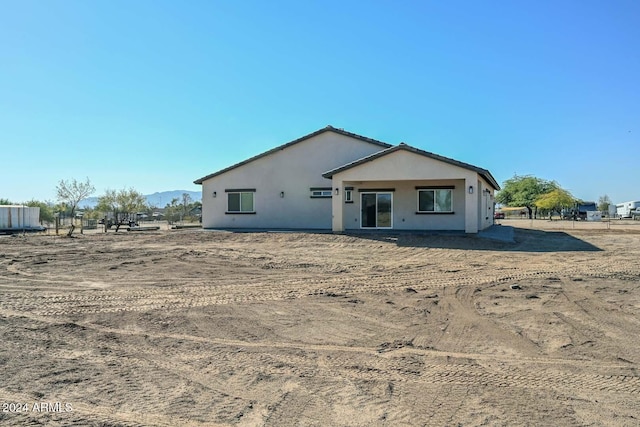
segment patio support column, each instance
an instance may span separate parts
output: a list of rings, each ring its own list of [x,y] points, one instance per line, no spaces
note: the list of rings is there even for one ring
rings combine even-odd
[[[342,201],[344,198],[344,188],[343,181],[335,179],[335,176],[332,180],[332,228],[333,232],[343,232],[344,230],[343,212],[344,204]],[[336,189],[338,190],[338,194],[336,194]]]
[[[478,193],[479,191],[477,178],[475,174],[465,177],[465,233],[478,233]]]

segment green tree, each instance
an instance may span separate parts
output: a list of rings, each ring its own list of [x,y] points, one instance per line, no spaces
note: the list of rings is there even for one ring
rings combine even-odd
[[[598,204],[598,210],[602,212],[607,212],[608,214],[609,208],[612,202],[608,195],[604,194],[606,195],[599,197]]]
[[[85,207],[84,209],[83,218],[85,219],[89,219],[96,220],[101,218],[105,215],[101,212],[95,209],[95,207],[93,208],[89,207]]]
[[[0,205],[12,205],[13,203],[7,199],[3,198],[0,198]]]
[[[538,208],[549,213],[549,219],[551,220],[553,212],[557,212],[561,214],[563,208],[569,208],[575,205],[576,201],[574,197],[566,190],[559,188],[555,189],[542,195],[536,200],[535,205]]]
[[[525,176],[520,176],[516,175],[512,178],[507,180],[503,183],[502,189],[496,194],[496,201],[503,205],[511,207],[526,207],[529,214],[529,218],[533,218],[533,209],[536,208],[535,201],[542,195],[550,192],[560,187],[555,181],[549,181],[529,175]]]
[[[84,199],[91,195],[95,191],[95,187],[90,182],[88,177],[85,182],[80,182],[74,179],[69,181],[61,180],[56,187],[58,201],[65,204],[70,210],[70,215],[72,219],[71,226],[67,234],[70,238],[75,228],[75,213],[79,203]]]
[[[117,191],[113,190],[106,190],[105,195],[98,197],[98,204],[96,210],[106,213],[112,214],[116,224],[116,233],[123,221],[127,221],[134,218],[136,213],[147,210],[146,198],[140,193],[132,188]]]

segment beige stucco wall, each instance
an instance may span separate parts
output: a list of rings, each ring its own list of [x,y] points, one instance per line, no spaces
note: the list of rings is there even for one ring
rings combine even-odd
[[[349,182],[345,183],[345,187],[353,187],[353,203],[346,203],[342,200],[344,208],[343,212],[344,230],[361,230],[361,192],[371,189],[386,189],[393,188],[393,229],[402,230],[465,230],[465,209],[464,180],[414,180],[404,181],[385,181]],[[455,186],[452,192],[453,214],[417,214],[418,208],[418,191],[415,186]]]
[[[478,176],[477,186],[478,190],[477,195],[478,199],[477,202],[479,207],[478,212],[478,218],[479,230],[482,230],[494,224],[493,214],[494,215],[495,192],[492,186],[488,184],[485,180]]]
[[[399,150],[387,155],[335,174],[332,178],[332,186],[342,192],[345,186],[354,186],[354,204],[345,204],[343,198],[333,198],[333,210],[332,227],[334,231],[342,231],[350,229],[361,228],[355,219],[359,220],[360,198],[357,189],[362,187],[377,188],[396,188],[394,195],[394,229],[422,229],[463,230],[468,233],[476,233],[479,229],[486,228],[488,223],[480,211],[480,206],[482,191],[481,184],[486,185],[476,172],[405,150]],[[416,185],[456,185],[453,193],[454,215],[416,215],[417,199]],[[470,195],[468,191],[469,186],[474,186],[474,192]]]
[[[208,228],[294,228],[331,229],[331,199],[310,199],[310,187],[331,187],[331,180],[322,177],[322,173],[383,149],[383,147],[329,131],[313,137],[204,181],[202,185],[203,227]],[[256,214],[226,214],[227,206],[227,195],[224,190],[241,188],[255,188],[254,203]],[[280,197],[280,192],[284,192],[284,197]]]

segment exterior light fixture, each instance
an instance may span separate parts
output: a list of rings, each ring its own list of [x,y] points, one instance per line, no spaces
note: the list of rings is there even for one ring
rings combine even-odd
[[[217,197],[217,193],[215,190],[212,194],[213,198],[216,198]]]
[[[469,194],[473,194],[474,190],[473,186],[469,186],[468,188],[468,192]]]
[[[335,188],[335,192],[334,193],[335,195],[339,195],[339,188]]]
[[[284,191],[281,191],[280,193],[280,197],[283,198],[284,198]]]

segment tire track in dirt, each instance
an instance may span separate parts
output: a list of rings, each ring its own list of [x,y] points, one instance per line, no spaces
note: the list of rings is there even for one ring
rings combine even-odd
[[[457,413],[460,409],[468,396],[469,388],[455,385],[446,385],[438,389],[438,393],[434,395],[433,400],[425,412],[430,414],[427,425],[442,426],[453,425],[454,420]]]
[[[143,311],[157,309],[171,310],[212,305],[302,298],[311,295],[320,295],[332,293],[377,293],[411,287],[421,291],[440,289],[461,284],[472,285],[484,285],[547,275],[560,274],[565,277],[579,275],[601,275],[605,269],[595,265],[592,270],[576,269],[561,271],[526,271],[491,277],[455,275],[434,279],[430,273],[400,272],[389,274],[379,274],[319,279],[284,279],[278,283],[270,282],[262,282],[237,285],[219,285],[214,287],[203,284],[199,286],[174,284],[170,289],[149,288],[149,284],[139,291],[125,292],[121,295],[111,289],[107,290],[94,290],[86,296],[81,293],[39,296],[35,298],[27,293],[7,292],[0,301],[0,307],[20,311],[33,311],[45,315],[62,315],[128,311]],[[610,273],[621,274],[609,265],[607,269]]]
[[[306,281],[289,281],[277,284],[272,282],[239,287],[229,286],[226,290],[206,289],[194,292],[188,289],[182,289],[172,292],[150,292],[137,295],[137,306],[119,305],[108,307],[107,312],[134,310],[139,311],[149,309],[178,309],[211,305],[301,298],[310,295],[369,293],[376,293],[400,289],[411,285],[420,291],[441,289],[448,286],[454,286],[461,282],[471,285],[485,285],[557,273],[546,271],[528,273],[483,279],[475,277],[464,277],[434,280],[426,276],[416,278],[415,275],[376,275],[364,278],[361,282],[358,278]],[[96,308],[77,311],[76,303],[82,301],[82,297],[72,296],[67,302],[76,306],[73,313],[96,313]],[[102,296],[93,301],[102,303],[110,296]],[[56,311],[50,314],[65,314],[65,311]]]
[[[229,425],[250,406],[245,399],[228,394],[223,384],[218,386],[197,370],[185,370],[182,363],[174,362],[180,359],[170,344],[164,348],[149,346],[144,334],[131,334],[134,340],[121,339],[124,335],[104,330],[97,337],[100,346],[89,348],[85,354],[64,356],[61,351],[49,352],[48,357],[57,363],[51,365],[54,370],[47,370],[45,366],[38,370],[40,388],[47,389],[46,384],[51,383],[68,397],[68,401],[81,403],[78,407],[87,409],[86,413],[95,415],[93,419],[111,425]],[[55,339],[63,336],[65,343],[75,348],[81,348],[87,331],[96,332],[79,324],[49,322],[44,324],[36,324],[40,334]],[[101,408],[111,407],[112,418],[122,420],[134,420],[138,422],[110,422],[110,418],[101,419]],[[63,422],[59,425],[94,425],[80,421],[71,423]],[[101,396],[98,400],[84,398],[86,396]]]
[[[636,401],[640,390],[634,363],[618,363],[613,359],[584,360],[539,356],[512,332],[487,336],[512,348],[523,348],[522,355],[500,354],[453,341],[440,350],[424,347],[400,333],[401,344],[352,346],[336,344],[308,344],[298,335],[288,338],[277,316],[261,317],[272,327],[280,327],[280,334],[251,335],[247,327],[226,335],[233,339],[215,338],[216,330],[183,329],[196,324],[190,319],[209,319],[225,326],[234,306],[205,311],[184,309],[236,303],[241,311],[244,303],[307,298],[313,303],[326,301],[323,297],[358,295],[358,299],[373,302],[364,295],[393,293],[388,299],[411,307],[424,307],[424,293],[437,293],[441,302],[456,312],[473,309],[475,291],[511,284],[540,283],[552,275],[565,281],[564,287],[576,286],[575,278],[614,278],[632,283],[639,278],[637,265],[587,257],[567,269],[550,256],[531,256],[533,264],[520,262],[527,258],[512,252],[514,267],[475,264],[464,251],[442,251],[390,245],[371,262],[376,271],[365,271],[372,245],[360,243],[350,262],[334,261],[325,264],[314,255],[296,256],[295,238],[280,239],[284,247],[269,254],[257,249],[248,257],[222,249],[216,253],[229,256],[224,262],[247,268],[237,278],[217,277],[203,260],[215,253],[214,249],[194,252],[178,247],[172,252],[183,268],[198,265],[203,269],[193,277],[167,268],[147,278],[152,269],[117,270],[118,274],[89,269],[85,284],[64,287],[64,280],[52,283],[47,264],[13,264],[17,273],[0,270],[0,309],[0,318],[27,318],[21,323],[37,330],[36,320],[43,322],[46,331],[60,331],[70,342],[56,348],[55,357],[69,359],[59,362],[62,380],[69,377],[61,370],[76,362],[106,363],[118,373],[110,380],[92,379],[86,393],[101,396],[95,416],[74,424],[161,425],[249,424],[262,425],[285,425],[296,419],[302,424],[323,424],[318,414],[325,413],[340,425],[339,415],[363,415],[363,425],[444,425],[469,424],[469,397],[475,394],[496,398],[517,395],[510,403],[523,406],[533,420],[541,420],[534,405],[522,405],[530,396],[553,396],[564,400],[581,393],[610,397],[610,401]],[[579,294],[568,293],[575,309],[593,314],[583,320],[593,331],[612,322],[596,300],[585,306]],[[478,321],[478,332],[488,333],[488,316],[473,312],[456,326],[461,333]],[[362,316],[353,318],[371,324],[374,311],[356,310],[338,298],[328,305]],[[88,329],[99,345],[80,357],[69,349],[82,348],[84,335],[75,324]],[[189,320],[164,334],[157,319],[170,319],[179,309]],[[510,406],[502,405],[503,414],[483,424],[519,424],[529,418],[507,414]],[[143,411],[125,406],[128,388],[148,402]],[[190,406],[201,402],[200,398],[214,403],[206,423]],[[431,326],[426,316],[417,317],[411,335],[423,325]],[[115,415],[102,414],[107,402],[119,404]],[[345,248],[343,237],[321,248]],[[254,246],[252,236],[246,236],[235,247]],[[547,400],[544,409],[570,408],[573,403],[550,405]],[[286,322],[295,311],[288,311],[277,306]],[[161,393],[144,387],[141,381],[152,382]],[[570,414],[563,419],[564,425],[579,422]],[[413,326],[407,314],[398,324]],[[139,315],[135,313],[162,308],[161,312]],[[144,412],[156,412],[157,418],[144,418]],[[370,330],[374,336],[382,325],[377,323]],[[271,306],[257,303],[250,311]],[[491,405],[491,400],[478,400],[477,404]],[[225,388],[237,391],[224,397]],[[122,329],[115,318],[125,318]],[[589,287],[595,281],[585,280],[583,286]],[[19,340],[9,348],[19,350]],[[32,276],[20,276],[22,268]],[[286,377],[285,388],[277,381]],[[236,400],[241,389],[244,399]],[[439,315],[432,310],[429,319]],[[110,288],[98,288],[101,282]],[[102,313],[120,313],[113,317]]]
[[[554,312],[557,318],[564,322],[583,337],[583,343],[598,337],[607,346],[602,350],[611,355],[617,355],[625,353],[615,343],[624,342],[629,333],[629,329],[632,325],[634,330],[640,330],[640,320],[635,316],[604,300],[590,298],[593,293],[592,289],[576,286],[576,282],[562,278],[563,285],[560,292],[575,309],[564,313]],[[640,357],[640,349],[636,348],[633,353],[633,357]]]
[[[474,286],[462,286],[460,287],[445,287],[440,295],[439,304],[431,313],[434,318],[433,322],[437,322],[442,325],[440,334],[436,341],[431,344],[434,348],[444,348],[454,351],[458,348],[460,352],[493,353],[495,348],[508,348],[522,355],[541,354],[539,347],[533,342],[522,336],[500,327],[498,323],[486,316],[481,315],[476,308],[473,295],[481,289]],[[434,335],[434,331],[428,331],[425,340]],[[469,341],[469,336],[478,337],[474,342]],[[476,347],[470,348],[473,344]],[[419,342],[422,340],[413,340]]]
[[[560,359],[551,359],[547,357],[518,357],[517,362],[509,355],[439,351],[435,350],[406,347],[381,354],[379,348],[284,342],[251,342],[227,339],[198,337],[194,336],[121,330],[104,327],[90,323],[82,322],[81,326],[93,329],[103,334],[133,335],[178,341],[190,341],[228,348],[247,349],[259,349],[263,351],[292,350],[302,351],[306,354],[329,354],[333,355],[356,353],[375,358],[377,364],[384,360],[391,366],[382,375],[389,380],[427,382],[437,384],[478,385],[488,385],[497,387],[550,388],[559,390],[576,389],[584,389],[634,394],[640,394],[640,376],[628,374],[610,375],[582,372],[607,371],[613,368],[628,370],[628,364],[605,364],[580,360]],[[423,365],[421,374],[416,377],[416,371],[408,372],[391,368],[396,358],[408,354],[426,356],[446,361],[440,364]],[[338,372],[341,377],[347,375],[355,379],[375,380],[381,373],[376,370],[358,369],[349,368],[348,363]],[[525,368],[510,366],[511,373],[505,375],[503,366],[496,373],[487,368],[488,364],[497,361],[510,365],[511,363],[526,364]],[[483,364],[455,363],[455,360],[467,360],[468,358]],[[567,373],[567,366],[580,373]],[[135,352],[134,346],[124,351]],[[284,371],[273,371],[272,374],[282,374]],[[301,360],[297,360],[292,366],[299,365]],[[315,363],[309,367],[318,367]],[[193,371],[194,378],[198,375]]]

